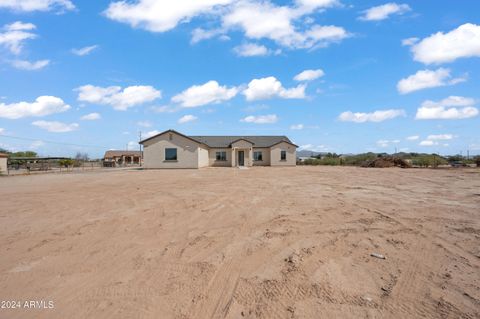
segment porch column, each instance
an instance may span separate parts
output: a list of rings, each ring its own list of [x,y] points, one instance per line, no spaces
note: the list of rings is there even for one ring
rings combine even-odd
[[[234,167],[235,167],[236,159],[236,155],[235,148],[232,148],[231,157],[231,166]]]

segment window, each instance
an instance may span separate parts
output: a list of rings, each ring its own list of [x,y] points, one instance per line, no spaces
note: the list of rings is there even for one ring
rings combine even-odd
[[[281,159],[282,161],[286,161],[286,151],[282,150],[281,153]]]
[[[260,151],[255,151],[253,154],[254,161],[263,161],[262,154],[262,152]]]
[[[165,148],[165,160],[168,161],[176,161],[177,159],[177,149],[175,148]]]
[[[228,160],[226,158],[226,152],[224,151],[219,151],[221,152],[216,152],[216,160],[219,161],[224,161]]]

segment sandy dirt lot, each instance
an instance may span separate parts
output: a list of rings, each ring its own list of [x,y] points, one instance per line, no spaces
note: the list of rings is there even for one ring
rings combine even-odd
[[[171,170],[98,172],[79,174],[24,176],[0,178],[0,300],[21,301],[21,309],[0,309],[1,318],[480,318],[480,170],[470,169],[448,170],[338,168],[334,167],[279,168]],[[25,300],[53,301],[53,309],[24,309]],[[371,253],[385,254],[386,259],[372,258]]]

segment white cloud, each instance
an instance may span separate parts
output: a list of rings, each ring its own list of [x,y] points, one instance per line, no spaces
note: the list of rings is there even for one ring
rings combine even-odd
[[[101,87],[90,85],[86,85],[78,88],[75,90],[79,91],[78,98],[79,101],[91,103],[111,106],[116,110],[124,111],[131,107],[139,105],[156,100],[156,99],[161,98],[161,91],[157,90],[151,86],[131,86],[123,89],[119,86]]]
[[[423,102],[420,108],[417,108],[416,119],[420,120],[439,119],[463,119],[475,117],[479,114],[479,110],[475,107],[476,101],[471,98],[467,98],[459,96],[451,96],[449,97],[437,102],[429,100]]]
[[[438,134],[436,135],[428,135],[427,140],[450,140],[454,138],[455,137],[451,134]]]
[[[55,121],[36,121],[31,124],[33,125],[50,132],[59,133],[70,132],[78,129],[79,125],[77,123],[73,123],[69,124]]]
[[[196,116],[192,115],[185,115],[181,117],[178,121],[179,124],[182,124],[194,121],[198,119]]]
[[[417,135],[412,135],[414,136],[410,136],[406,138],[407,140],[412,141],[417,140],[421,137]]]
[[[158,113],[174,113],[179,111],[183,108],[176,106],[166,105],[163,105],[159,106],[154,106],[150,108],[153,112]]]
[[[233,49],[235,53],[239,56],[245,57],[260,56],[266,56],[266,55],[270,54],[268,48],[263,45],[260,45],[252,43],[247,43],[236,47]]]
[[[340,27],[314,25],[310,27],[311,21],[307,24],[308,16],[328,7],[339,5],[339,0],[296,0],[294,6],[281,6],[274,4],[268,0],[262,1],[214,0],[174,1],[139,0],[133,3],[122,1],[111,2],[104,14],[113,20],[129,24],[133,27],[145,29],[152,32],[165,32],[175,28],[178,24],[188,22],[197,17],[202,16],[207,17],[216,22],[220,20],[221,25],[210,30],[199,28],[195,29],[192,34],[192,43],[218,36],[225,37],[227,32],[241,29],[248,39],[269,39],[282,46],[293,48],[301,48],[324,47],[331,43],[338,42],[350,36],[346,30]]]
[[[248,101],[259,100],[264,99],[268,99],[276,97],[287,99],[301,99],[305,98],[305,91],[306,85],[302,84],[292,88],[287,89],[282,86],[281,82],[271,75],[270,77],[255,79],[249,82],[248,86],[243,92],[243,93]]]
[[[319,78],[324,76],[325,75],[324,71],[320,69],[315,69],[317,70],[306,70],[298,74],[294,77],[294,80],[299,81],[311,81]]]
[[[452,140],[455,137],[451,134],[440,134],[436,135],[429,135],[426,140],[421,141],[419,144],[421,146],[433,146],[440,145],[440,141]],[[450,144],[443,144],[445,147],[449,145]]]
[[[40,60],[32,62],[24,60],[14,60],[11,65],[18,69],[32,71],[39,70],[49,65],[50,61],[48,60]]]
[[[67,10],[71,10],[75,9],[74,4],[69,0],[0,0],[0,8],[5,8],[17,11],[31,12],[34,11],[49,11],[55,9]]]
[[[459,58],[480,57],[480,25],[468,23],[462,25],[448,33],[438,32],[422,40],[417,44],[412,46],[411,50],[414,56],[414,60],[427,64],[436,64],[452,62]]]
[[[273,114],[269,114],[271,115],[248,116],[242,119],[241,118],[241,122],[251,123],[260,124],[272,124],[277,122],[279,120],[278,119],[277,115]]]
[[[229,40],[229,37],[224,34],[224,30],[220,29],[216,29],[206,30],[201,28],[197,28],[192,31],[191,45],[192,44],[194,44],[204,40],[210,39],[218,36],[220,40]]]
[[[430,140],[426,140],[422,141],[418,144],[421,146],[429,146],[438,145],[438,143]]]
[[[386,19],[395,14],[400,15],[406,13],[412,9],[406,4],[388,3],[383,5],[377,6],[364,11],[362,16],[358,19],[366,21],[378,21]]]
[[[388,147],[392,145],[392,144],[396,144],[400,143],[400,140],[386,140],[382,139],[384,140],[379,140],[375,143],[380,147]]]
[[[94,50],[98,48],[98,45],[94,45],[90,46],[87,46],[82,48],[76,49],[75,48],[71,50],[72,53],[79,56],[84,56],[89,54],[94,51]]]
[[[420,39],[416,37],[410,37],[412,38],[403,39],[402,42],[402,46],[411,46],[418,42]]]
[[[37,27],[33,24],[29,23],[25,23],[18,21],[11,24],[5,26],[2,28],[6,31],[0,33],[0,46],[2,46],[9,50],[12,53],[17,55],[21,53],[24,43],[27,40],[37,38],[36,34],[28,31],[35,29]]]
[[[143,127],[148,128],[152,126],[152,123],[149,121],[139,121],[138,120],[137,125]]]
[[[210,81],[202,85],[196,85],[192,86],[181,93],[177,95],[172,98],[172,102],[177,103],[185,107],[196,107],[213,103],[218,103],[229,100],[236,96],[238,92],[238,88],[235,87],[227,88],[227,86],[220,86],[217,81]]]
[[[97,120],[101,119],[101,115],[99,113],[95,113],[94,111],[94,113],[90,113],[85,115],[80,118],[82,120],[87,120],[91,121],[93,120]]]
[[[145,139],[156,135],[162,132],[158,131],[159,130],[153,130],[151,131],[150,131],[144,134],[146,135],[142,136],[142,139]]]
[[[400,80],[397,85],[397,90],[402,94],[407,94],[416,91],[424,89],[452,85],[466,81],[465,77],[451,79],[450,69],[440,68],[434,71],[432,70],[420,70],[415,74],[408,77]]]
[[[10,119],[17,119],[27,117],[39,117],[62,112],[66,111],[71,108],[69,105],[65,104],[63,100],[57,97],[51,96],[40,96],[33,102],[22,102],[14,103],[10,104],[0,103],[0,117]]]
[[[369,122],[380,122],[402,116],[406,116],[405,110],[400,109],[390,109],[386,110],[378,110],[371,113],[364,113],[358,112],[354,113],[350,111],[344,112],[340,114],[339,119],[340,121],[360,123]]]
[[[304,126],[303,124],[298,124],[290,126],[290,129],[293,130],[301,130],[305,127]]]
[[[143,29],[154,32],[165,32],[174,28],[180,23],[188,22],[195,17],[204,14],[213,14],[215,9],[233,2],[233,0],[206,0],[184,1],[167,1],[145,0],[139,0],[133,3],[124,1],[111,2],[104,14],[109,18],[116,21],[126,23],[133,27]]]
[[[268,1],[259,2],[247,1],[239,1],[230,7],[226,14],[222,17],[222,21],[224,29],[241,29],[249,39],[268,39],[273,41],[282,46],[294,49],[318,47],[324,47],[332,43],[338,42],[350,36],[344,28],[336,26],[329,26],[313,25],[309,29],[297,27],[299,21],[306,15],[311,14],[319,8],[331,6],[338,1],[298,1],[299,7],[278,6]]]
[[[0,128],[0,134],[2,134],[6,131],[5,130],[4,128]]]
[[[36,140],[38,141],[35,141],[31,143],[29,148],[34,149],[36,150],[45,145],[46,144],[42,141],[40,140]]]

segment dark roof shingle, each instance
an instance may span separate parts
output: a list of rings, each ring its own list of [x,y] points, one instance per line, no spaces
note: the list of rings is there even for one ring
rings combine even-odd
[[[286,136],[188,136],[191,138],[210,147],[215,148],[226,148],[230,147],[233,142],[240,140],[246,140],[252,142],[254,147],[269,147],[273,145],[277,144],[281,142],[285,142],[293,144]]]

